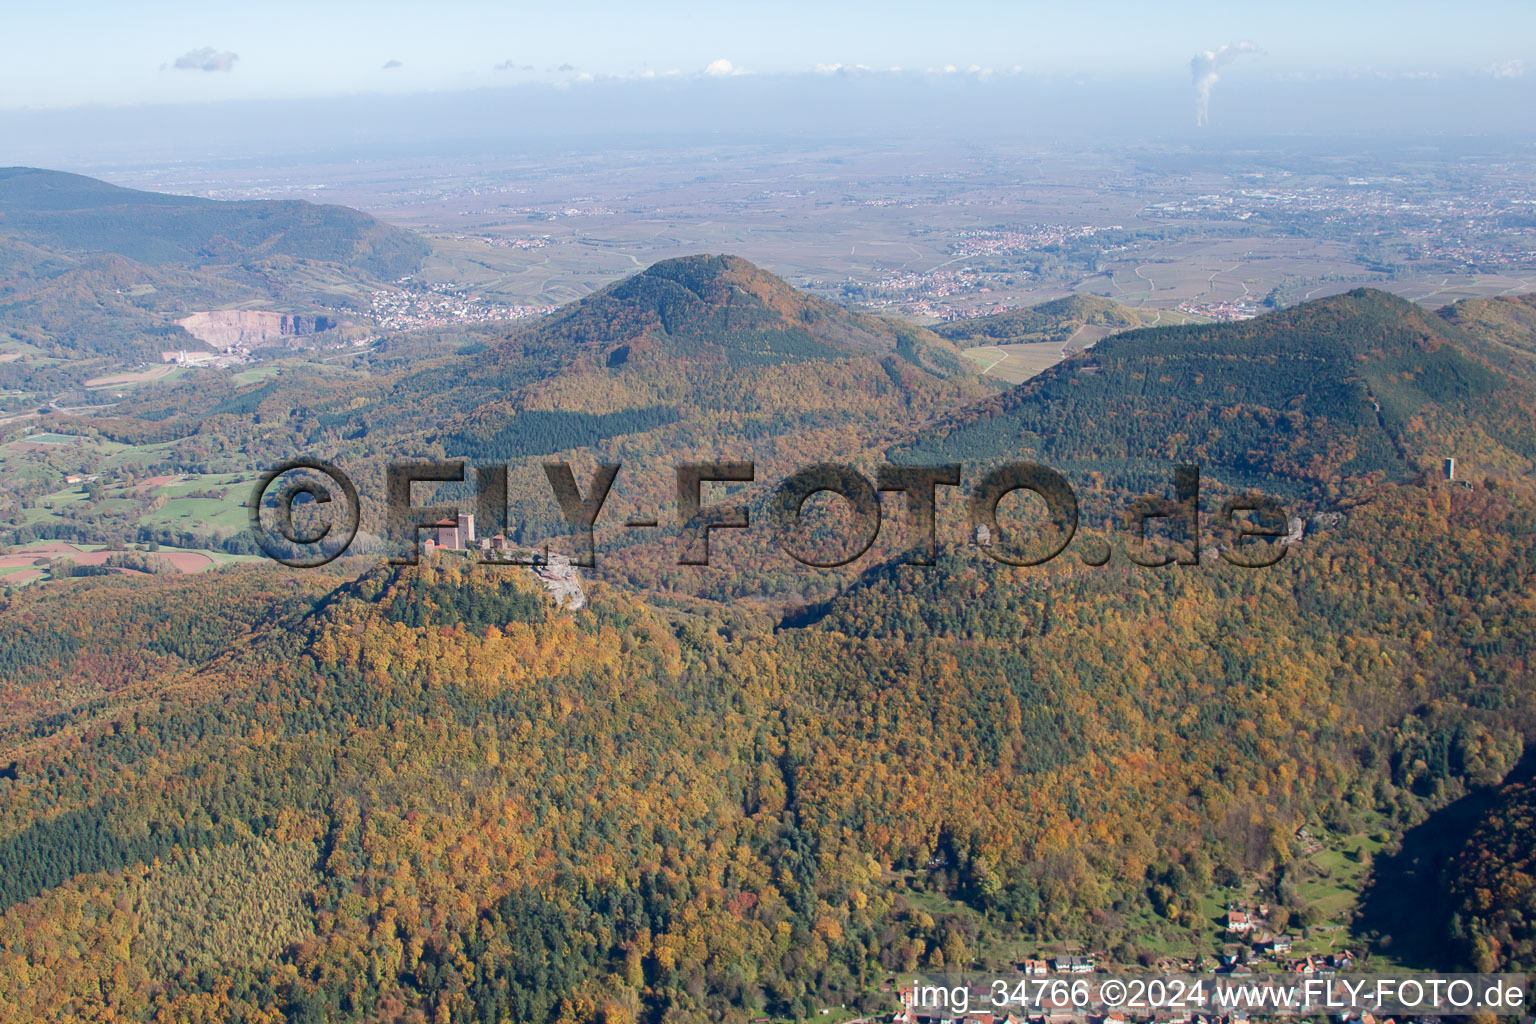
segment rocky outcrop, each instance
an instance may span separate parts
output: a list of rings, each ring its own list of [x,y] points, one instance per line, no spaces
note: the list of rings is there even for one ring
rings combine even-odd
[[[242,310],[196,312],[177,322],[181,327],[204,343],[218,350],[267,348],[282,346],[297,348],[308,347],[304,339],[339,326],[336,320],[325,316]]]

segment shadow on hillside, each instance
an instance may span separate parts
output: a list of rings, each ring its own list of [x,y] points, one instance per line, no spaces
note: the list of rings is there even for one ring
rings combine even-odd
[[[1536,750],[1529,750],[1500,786],[1474,791],[1448,805],[1405,834],[1398,853],[1378,855],[1360,903],[1360,912],[1353,929],[1356,935],[1369,941],[1372,951],[1387,954],[1406,967],[1443,971],[1462,968],[1461,953],[1449,940],[1451,908],[1445,900],[1445,871],[1470,834],[1501,800],[1504,786],[1536,778]]]

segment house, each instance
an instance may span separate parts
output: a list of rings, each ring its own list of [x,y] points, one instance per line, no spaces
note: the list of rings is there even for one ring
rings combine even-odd
[[[1335,968],[1328,963],[1329,958],[1308,956],[1298,964],[1298,972],[1305,977],[1329,977],[1337,973]]]
[[[1077,974],[1092,973],[1094,969],[1094,961],[1092,957],[1078,956],[1062,956],[1054,959],[1051,963],[1052,968],[1056,973]]]
[[[1227,914],[1226,931],[1230,934],[1246,934],[1252,932],[1257,923],[1256,916],[1244,911],[1229,910]]]

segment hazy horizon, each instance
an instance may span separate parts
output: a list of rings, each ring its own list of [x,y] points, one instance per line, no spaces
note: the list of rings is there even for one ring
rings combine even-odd
[[[1493,0],[1466,7],[1453,19],[1429,3],[1291,4],[1281,17],[1266,7],[1200,3],[1169,11],[1113,0],[1088,7],[974,2],[933,10],[909,3],[818,5],[792,0],[767,12],[669,0],[643,8],[586,2],[553,9],[453,0],[425,9],[396,3],[163,5],[133,10],[89,0],[69,8],[32,7],[9,12],[0,67],[0,162],[79,167],[365,148],[502,146],[537,138],[689,135],[972,138],[985,141],[1105,137],[1194,141],[1198,122],[1211,134],[1525,134],[1536,93],[1536,8]]]
[[[1530,134],[1526,111],[1536,104],[1536,78],[1326,78],[1279,81],[1245,77],[1219,83],[1210,102],[1209,125],[1195,127],[1195,97],[1187,68],[1165,74],[1116,77],[984,77],[972,75],[746,76],[723,80],[596,82],[568,88],[538,83],[408,95],[362,95],[303,100],[249,100],[37,111],[0,111],[0,163],[92,170],[154,162],[279,158],[306,154],[325,159],[350,159],[396,153],[501,151],[564,139],[587,145],[670,144],[684,138],[763,141],[788,136],[836,139],[922,138],[997,143],[1153,141],[1196,146],[1287,136],[1402,138]]]

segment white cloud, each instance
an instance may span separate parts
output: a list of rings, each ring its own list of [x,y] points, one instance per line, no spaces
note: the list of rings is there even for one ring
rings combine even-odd
[[[198,70],[206,72],[230,72],[239,55],[229,51],[217,51],[214,47],[206,46],[188,52],[178,57],[171,66],[179,70]]]
[[[872,73],[872,69],[862,64],[846,64],[836,63],[832,64],[818,63],[813,68],[814,73],[824,75],[835,75],[843,77],[861,77]]]

